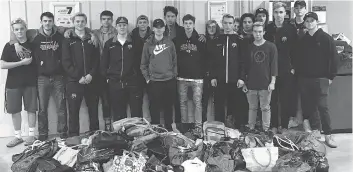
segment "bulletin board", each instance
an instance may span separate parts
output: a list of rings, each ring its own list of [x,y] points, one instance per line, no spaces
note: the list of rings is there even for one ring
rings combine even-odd
[[[54,15],[54,21],[55,25],[65,27],[72,27],[73,25],[71,18],[75,13],[80,12],[80,2],[54,2],[50,3],[50,13],[51,11]]]
[[[208,20],[215,20],[218,24],[221,28],[222,26],[222,19],[223,15],[227,13],[227,1],[208,1]]]

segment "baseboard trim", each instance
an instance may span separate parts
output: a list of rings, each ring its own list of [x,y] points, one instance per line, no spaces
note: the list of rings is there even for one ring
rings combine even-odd
[[[349,129],[335,129],[331,131],[332,134],[345,133],[353,133],[352,130],[352,128],[347,128]]]

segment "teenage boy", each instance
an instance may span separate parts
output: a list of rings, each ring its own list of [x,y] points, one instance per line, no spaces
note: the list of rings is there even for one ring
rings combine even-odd
[[[148,17],[144,15],[140,15],[137,19],[136,24],[136,28],[132,30],[133,31],[129,34],[132,39],[132,45],[134,49],[134,66],[138,75],[138,78],[142,80],[144,80],[144,78],[140,69],[141,62],[141,58],[144,44],[147,40],[152,34],[153,33],[151,28],[149,26],[149,21]],[[146,85],[145,81],[143,84],[142,82],[142,86],[144,89]]]
[[[188,14],[183,17],[184,33],[173,39],[174,44],[175,44],[178,61],[178,86],[178,90],[180,102],[181,120],[182,123],[202,123],[202,103],[203,83],[203,79],[206,74],[207,61],[205,51],[205,43],[198,41],[199,37],[196,32],[193,32],[195,28],[195,17],[189,14]],[[195,106],[195,113],[188,115],[188,91],[191,87],[193,94],[193,102]]]
[[[247,106],[248,108],[246,97],[241,88],[244,84],[244,78],[241,77],[241,70],[243,66],[241,55],[242,57],[241,50],[241,40],[238,35],[236,35],[233,28],[234,26],[234,17],[228,14],[223,16],[222,22],[224,33],[214,40],[210,40],[210,47],[213,47],[209,51],[210,58],[211,62],[210,77],[212,78],[211,83],[214,88],[215,86],[215,120],[218,121],[225,122],[225,104],[227,107],[227,115],[233,115],[236,119],[236,126],[239,127],[244,124],[245,126],[245,121],[246,115],[248,111]]]
[[[295,81],[293,73],[290,71],[293,69],[292,62],[294,55],[294,46],[296,42],[296,31],[294,27],[290,24],[284,21],[284,18],[286,14],[286,4],[280,2],[276,2],[273,7],[274,21],[268,25],[267,30],[264,36],[266,40],[272,42],[276,45],[278,53],[278,76],[276,80],[276,90],[272,93],[271,108],[272,114],[271,122],[272,128],[275,133],[278,131],[281,132],[282,128],[288,129],[289,117],[296,117],[297,103],[297,94],[294,90],[295,90]]]
[[[265,32],[269,21],[269,15],[267,10],[263,8],[258,8],[255,12],[255,20],[264,23],[265,30]]]
[[[66,138],[68,129],[67,124],[67,112],[65,94],[64,72],[62,66],[61,62],[62,54],[62,42],[64,38],[57,30],[57,27],[53,27],[54,25],[54,18],[53,14],[49,12],[46,12],[41,14],[41,23],[42,25],[39,29],[37,34],[32,42],[33,46],[34,56],[36,60],[37,67],[38,73],[38,93],[39,103],[38,124],[39,140],[46,140],[48,137],[48,107],[50,95],[52,95],[55,101],[58,118],[57,132],[61,138]]]
[[[3,50],[0,62],[1,69],[8,69],[7,78],[5,88],[5,108],[7,113],[11,114],[15,131],[15,138],[9,142],[6,146],[9,147],[13,147],[23,142],[21,135],[21,125],[22,121],[21,117],[22,105],[22,98],[24,105],[24,110],[27,111],[28,117],[29,132],[29,136],[26,141],[25,145],[30,145],[36,140],[34,136],[34,132],[36,123],[36,118],[35,114],[37,110],[37,91],[36,87],[37,77],[37,70],[33,56],[32,47],[31,43],[27,39],[26,35],[27,27],[25,21],[19,18],[11,22],[11,29],[16,38],[20,45],[26,48],[28,52],[24,54],[24,58],[22,58],[16,54],[14,45],[6,44]]]
[[[264,131],[268,131],[270,126],[271,116],[270,104],[272,91],[275,89],[275,85],[277,73],[277,50],[276,45],[268,41],[263,38],[265,26],[263,22],[255,22],[253,26],[253,33],[255,41],[250,45],[245,64],[247,65],[244,69],[245,75],[247,76],[246,80],[246,84],[243,88],[244,92],[246,92],[249,105],[249,117],[248,124],[250,129],[254,129],[255,127],[259,101],[262,114],[262,126]]]
[[[255,17],[254,14],[250,13],[246,13],[242,15],[240,19],[240,31],[239,29],[238,33],[247,43],[252,44],[254,40],[252,32],[252,26],[255,21]]]
[[[83,97],[84,97],[88,108],[89,118],[90,123],[89,125],[90,131],[99,130],[98,111],[98,101],[99,101],[97,85],[97,76],[99,65],[99,48],[89,43],[91,36],[85,29],[87,22],[87,16],[83,13],[77,13],[72,18],[75,28],[70,37],[63,40],[62,55],[62,63],[64,70],[68,76],[66,90],[69,108],[69,136],[78,136],[80,131],[79,118],[79,113]]]
[[[328,146],[335,149],[337,146],[331,135],[331,124],[328,106],[328,102],[329,88],[332,81],[336,75],[337,71],[338,54],[337,53],[333,38],[317,26],[318,22],[318,18],[317,14],[313,12],[309,12],[304,16],[305,26],[308,30],[308,31],[298,43],[298,54],[294,62],[295,72],[298,76],[298,80],[300,89],[302,109],[304,119],[321,119],[322,128],[325,136],[325,141]],[[317,124],[312,126],[314,129],[318,130],[321,128]],[[319,112],[320,118],[315,117],[317,109]]]
[[[141,70],[148,85],[148,95],[150,104],[151,124],[160,124],[160,113],[162,109],[164,111],[165,121],[165,126],[169,131],[173,130],[171,125],[173,121],[172,117],[173,115],[173,107],[176,95],[177,58],[174,43],[168,38],[163,35],[165,30],[165,25],[163,19],[157,19],[153,21],[153,26],[154,36],[150,39],[144,44],[141,62]]]
[[[307,11],[306,6],[306,2],[302,0],[299,0],[294,3],[294,8],[295,18],[291,19],[290,22],[296,29],[297,33],[297,41],[303,37],[307,31],[304,24],[304,15],[305,15]],[[293,73],[295,77],[295,81],[296,91],[298,95],[297,112],[302,113],[301,107],[299,90],[298,85],[298,78],[293,69],[292,72]],[[311,131],[310,126],[309,120],[308,119],[304,119],[303,122],[303,126],[304,130],[308,132]],[[291,117],[291,118],[288,125],[289,128],[298,126],[298,121],[294,119],[296,118]]]
[[[126,17],[119,17],[116,21],[116,27],[118,31],[118,35],[112,38],[106,42],[103,52],[101,64],[101,74],[106,80],[109,86],[110,100],[112,104],[113,115],[113,121],[117,121],[127,117],[127,105],[130,104],[131,114],[132,117],[142,117],[142,101],[143,91],[141,83],[138,82],[137,73],[134,67],[135,62],[134,55],[134,49],[131,37],[127,34],[128,25],[128,21]]]

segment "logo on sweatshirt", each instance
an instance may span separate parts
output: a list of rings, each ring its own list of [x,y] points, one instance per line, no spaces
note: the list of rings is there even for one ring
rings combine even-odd
[[[160,45],[156,45],[154,51],[153,50],[154,55],[158,55],[159,54],[168,48],[170,47],[166,47],[166,44],[162,44]]]
[[[58,49],[59,45],[56,41],[51,41],[49,42],[42,42],[41,41],[42,45],[40,45],[40,48],[44,51],[52,49],[54,51],[56,51]]]
[[[191,51],[197,51],[197,46],[193,44],[187,43],[186,44],[182,44],[180,47],[180,48],[181,51],[185,51],[189,53],[191,53]]]

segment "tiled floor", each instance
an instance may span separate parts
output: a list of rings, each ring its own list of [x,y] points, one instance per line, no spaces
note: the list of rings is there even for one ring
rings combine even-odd
[[[353,154],[352,150],[353,140],[353,134],[334,134],[335,138],[339,146],[338,148],[334,149],[328,148],[327,156],[330,166],[330,172],[347,172],[352,170]],[[6,143],[12,139],[8,137],[6,138],[0,138],[0,171],[3,172],[11,172],[10,168],[12,163],[11,158],[12,154],[19,153],[24,149],[24,145],[22,144],[14,148],[8,148],[4,145],[8,144]]]

